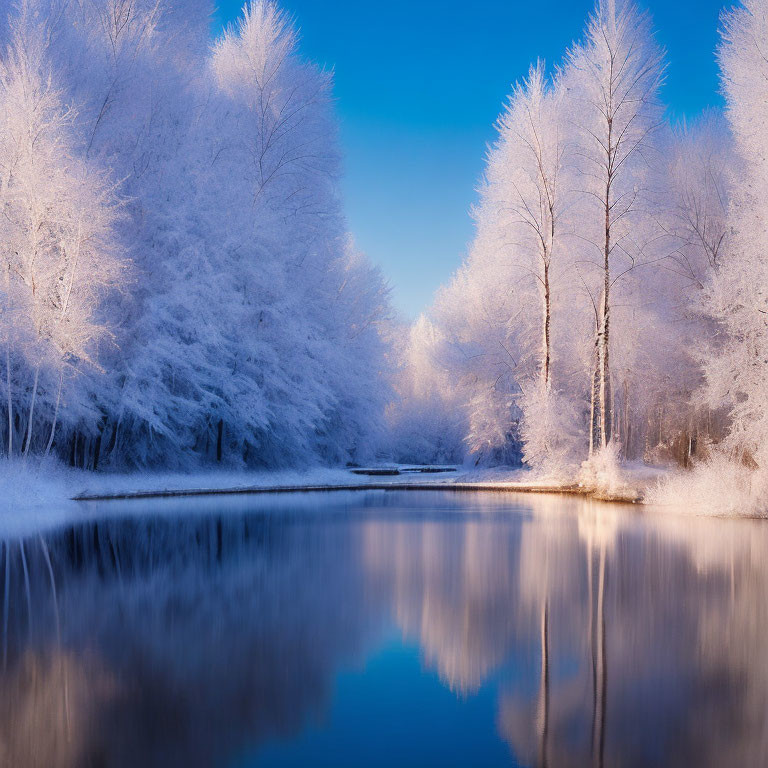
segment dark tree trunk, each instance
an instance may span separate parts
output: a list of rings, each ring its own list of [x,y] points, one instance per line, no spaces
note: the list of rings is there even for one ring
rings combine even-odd
[[[100,431],[96,439],[95,443],[93,461],[93,467],[94,471],[98,469],[98,466],[100,458],[100,454],[102,439],[102,432]]]

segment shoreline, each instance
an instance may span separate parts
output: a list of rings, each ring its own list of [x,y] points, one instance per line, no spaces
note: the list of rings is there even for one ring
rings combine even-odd
[[[105,474],[70,470],[51,460],[36,463],[14,462],[0,476],[0,496],[0,536],[12,537],[67,523],[96,513],[99,503],[105,504],[102,511],[126,501],[132,513],[146,511],[145,506],[131,502],[160,503],[165,500],[265,497],[362,491],[389,491],[473,493],[563,496],[610,504],[642,506],[648,511],[695,514],[694,510],[662,506],[647,501],[648,492],[669,469],[657,466],[624,465],[620,474],[593,482],[578,482],[576,478],[532,477],[529,470],[517,468],[484,469],[457,467],[437,473],[416,472],[414,465],[394,465],[387,467],[389,476],[354,473],[348,468],[309,467],[301,470],[257,471],[204,470],[191,473],[180,472]],[[765,517],[741,514],[716,517]]]
[[[73,502],[98,502],[200,497],[316,493],[369,490],[388,491],[392,490],[551,494],[578,496],[608,503],[643,504],[646,489],[665,472],[665,468],[635,465],[624,467],[621,475],[590,482],[581,482],[575,477],[535,477],[528,469],[505,467],[480,469],[443,465],[403,465],[393,464],[361,468],[309,468],[297,471],[257,472],[171,474],[91,477],[87,487],[73,488],[69,498]]]
[[[341,485],[254,486],[250,487],[191,489],[126,492],[121,493],[85,494],[72,497],[70,501],[85,502],[195,497],[222,495],[246,495],[377,490],[390,491],[441,491],[470,492],[474,491],[493,492],[525,493],[594,496],[594,492],[576,485],[552,486],[528,485],[512,485],[500,483],[445,482],[437,483],[391,482],[393,483],[368,483]],[[627,502],[626,497],[611,498],[603,497],[597,499],[602,501]]]

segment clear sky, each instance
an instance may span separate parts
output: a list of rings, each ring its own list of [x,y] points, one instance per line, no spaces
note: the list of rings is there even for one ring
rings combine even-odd
[[[494,139],[494,124],[512,84],[526,74],[530,63],[542,56],[549,66],[558,62],[571,42],[580,36],[592,0],[476,0],[468,4],[448,0],[282,0],[281,7],[294,16],[302,34],[302,51],[307,57],[335,72],[335,87],[345,163],[344,194],[349,225],[360,247],[382,268],[392,285],[395,307],[410,320],[430,304],[435,291],[458,268],[474,233],[469,211],[482,170],[487,144]],[[669,53],[669,72],[664,96],[674,115],[692,117],[708,106],[721,106],[714,53],[721,10],[726,4],[719,0],[645,0],[641,4],[653,13],[658,37]],[[243,0],[219,0],[219,22],[224,24],[237,16]]]

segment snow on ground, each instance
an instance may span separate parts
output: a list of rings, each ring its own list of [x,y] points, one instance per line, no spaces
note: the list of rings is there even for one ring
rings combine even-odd
[[[392,465],[370,467],[371,474],[359,474],[366,468],[319,468],[285,471],[247,471],[233,472],[209,470],[188,474],[141,474],[127,475],[82,473],[85,486],[76,496],[121,496],[134,494],[199,493],[205,490],[218,491],[320,488],[341,488],[392,485],[458,485],[476,488],[506,488],[512,490],[549,489],[553,490],[575,490],[576,483],[533,475],[529,470],[518,468],[471,469],[461,467],[421,467],[417,469],[412,465]]]
[[[144,472],[124,473],[92,472],[66,468],[53,459],[31,458],[0,462],[0,536],[12,537],[29,535],[61,525],[88,513],[88,503],[76,499],[85,496],[121,496],[135,494],[180,493],[253,489],[363,487],[371,485],[447,482],[460,476],[456,471],[434,474],[405,474],[381,477],[352,474],[348,469],[315,467],[303,470],[263,471],[202,470],[192,473],[170,472]]]
[[[31,459],[0,463],[0,535],[12,537],[32,534],[58,526],[104,508],[76,498],[154,494],[201,494],[208,490],[216,492],[279,489],[321,489],[393,486],[457,486],[469,490],[496,490],[582,493],[600,499],[618,501],[638,501],[650,489],[653,502],[659,501],[654,489],[661,485],[660,479],[670,474],[668,469],[637,464],[612,467],[603,477],[593,467],[570,480],[537,475],[528,470],[516,468],[481,469],[462,467],[434,473],[409,472],[407,465],[385,465],[391,469],[398,469],[402,474],[380,476],[354,474],[347,468],[310,468],[303,470],[268,471],[249,471],[203,470],[193,473],[97,473],[68,469],[51,459]],[[137,511],[147,509],[137,505]]]
[[[158,473],[146,472],[126,474],[108,473],[81,473],[82,479],[76,496],[115,495],[158,492],[184,492],[203,489],[219,490],[232,489],[316,486],[361,485],[382,479],[352,475],[347,469],[318,467],[303,470],[260,471],[246,470],[235,471],[227,470],[202,470],[191,473],[176,472],[170,473]],[[396,480],[399,476],[390,479]]]
[[[77,503],[70,500],[76,485],[76,477],[82,474],[63,468],[56,460],[24,459],[19,458],[10,461],[4,460],[0,463],[0,534],[9,537],[26,535],[64,524],[77,514]]]

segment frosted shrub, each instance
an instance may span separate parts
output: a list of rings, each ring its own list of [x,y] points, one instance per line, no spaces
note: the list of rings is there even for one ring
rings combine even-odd
[[[579,475],[579,484],[585,488],[600,494],[616,496],[625,488],[625,482],[622,475],[621,466],[619,458],[619,448],[616,442],[611,442],[607,447],[594,453],[591,458],[582,463]]]
[[[690,471],[676,473],[662,479],[646,493],[647,503],[670,507],[674,512],[695,514],[764,516],[768,515],[768,483],[765,472],[750,467],[721,451],[714,451],[709,458],[696,464]]]
[[[523,458],[527,465],[537,470],[537,474],[550,479],[561,479],[570,480],[579,464],[579,454],[583,447],[583,439],[579,431],[578,416],[567,398],[555,392],[547,392],[542,385],[532,385],[517,400],[523,415],[521,423],[521,435],[523,442]]]

